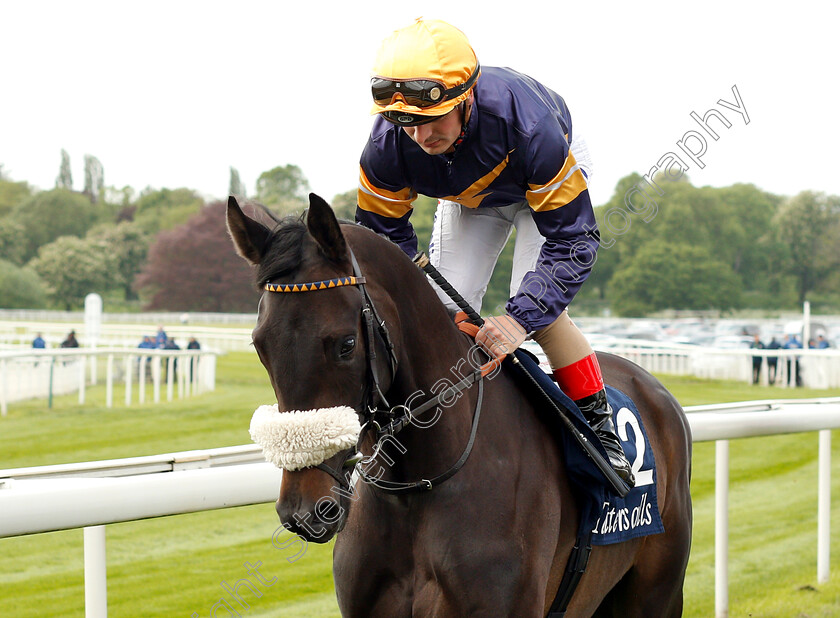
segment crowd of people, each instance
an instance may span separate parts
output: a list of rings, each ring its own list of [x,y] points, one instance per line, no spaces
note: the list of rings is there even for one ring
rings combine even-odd
[[[174,339],[168,336],[165,331],[163,326],[159,326],[156,336],[144,336],[137,348],[146,349],[160,349],[177,350],[181,349]],[[79,341],[77,340],[75,330],[70,330],[66,337],[60,344],[60,348],[76,348],[80,347]],[[47,345],[42,332],[37,332],[31,344],[33,349],[46,349]],[[188,342],[187,349],[200,349],[200,345],[195,337],[190,337]]]
[[[162,325],[158,329],[156,335],[152,336],[148,335],[144,336],[137,348],[144,349],[180,350],[180,347],[173,338],[169,337],[165,331]],[[191,350],[202,349],[195,337],[190,337],[187,344],[186,349]],[[173,361],[173,377],[177,379],[177,359]],[[146,359],[147,366],[150,361],[151,356]],[[190,379],[192,376],[192,366],[190,369]]]
[[[162,324],[155,335],[145,335],[137,348],[143,349],[181,350],[174,338],[168,336]],[[66,337],[60,342],[60,348],[77,348],[81,345],[76,337],[75,330],[70,330]],[[48,346],[42,332],[37,332],[31,343],[32,349],[46,349]],[[201,346],[195,337],[189,337],[186,349],[191,350],[200,350]],[[151,357],[139,360],[137,369],[138,375],[140,366],[144,360],[147,370],[146,375],[151,377],[151,373],[148,369],[151,361]],[[177,380],[177,359],[172,361],[173,378]],[[192,379],[195,359],[191,360],[189,368],[189,379]],[[168,363],[164,363],[164,368],[168,371]]]
[[[786,334],[781,342],[773,335],[771,341],[766,344],[762,342],[759,335],[755,333],[753,341],[750,346],[751,349],[766,349],[770,350],[783,349],[787,350],[804,348],[796,334]],[[786,363],[786,386],[803,387],[799,356],[787,356],[783,358]],[[768,381],[769,385],[775,385],[778,375],[778,357],[766,356],[768,371]],[[759,384],[764,356],[752,356],[752,384]],[[810,338],[808,342],[808,349],[826,349],[831,346],[822,333],[815,338]]]

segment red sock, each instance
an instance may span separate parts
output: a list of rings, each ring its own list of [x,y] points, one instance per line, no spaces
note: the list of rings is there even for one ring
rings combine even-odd
[[[553,370],[559,387],[574,401],[578,401],[588,396],[595,394],[604,388],[604,384],[600,367],[595,353],[594,353],[570,365]]]

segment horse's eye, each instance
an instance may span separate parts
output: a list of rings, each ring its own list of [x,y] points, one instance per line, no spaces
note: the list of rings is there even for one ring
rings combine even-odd
[[[339,357],[343,359],[349,358],[352,354],[356,346],[356,340],[355,336],[346,336],[341,342],[339,346]]]

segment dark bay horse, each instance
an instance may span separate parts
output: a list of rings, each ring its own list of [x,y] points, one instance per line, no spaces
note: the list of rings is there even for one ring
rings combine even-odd
[[[341,443],[320,466],[316,460],[285,468],[276,509],[285,526],[309,541],[326,542],[336,535],[333,569],[338,603],[344,617],[436,616],[543,617],[552,603],[575,539],[579,513],[556,439],[504,368],[466,385],[462,379],[473,372],[474,344],[459,331],[422,272],[393,244],[361,226],[338,222],[327,202],[312,194],[306,219],[264,224],[246,215],[231,196],[226,221],[238,252],[255,267],[257,282],[263,292],[252,340],[275,391],[280,419],[303,419],[306,439],[314,438],[322,410],[349,410],[363,428],[358,445],[367,479],[392,487],[411,487],[449,472],[450,478],[428,491],[387,492],[361,480],[351,490],[342,471],[357,447]],[[594,548],[566,615],[658,618],[681,615],[692,524],[690,489],[691,433],[680,405],[655,378],[629,361],[607,354],[598,354],[605,380],[631,397],[640,409],[658,465],[657,492],[665,533]],[[434,405],[411,416],[399,433],[376,442],[376,428],[388,422],[387,407],[414,410],[430,399]],[[461,390],[446,389],[460,382]]]

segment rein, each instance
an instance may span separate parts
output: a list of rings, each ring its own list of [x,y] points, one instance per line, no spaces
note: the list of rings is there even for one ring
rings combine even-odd
[[[396,494],[401,494],[424,490],[428,491],[441,484],[456,474],[466,462],[473,448],[481,413],[481,407],[483,399],[483,375],[479,369],[444,391],[437,396],[414,409],[409,410],[382,429],[377,429],[377,436],[393,435],[410,423],[412,417],[426,411],[439,404],[448,396],[459,393],[468,388],[474,383],[478,383],[478,393],[468,442],[459,459],[445,472],[431,479],[424,479],[414,482],[402,482],[382,480],[368,474],[361,465],[356,468],[361,479],[367,483],[387,493]],[[378,455],[382,443],[378,441],[370,458],[365,456],[364,460],[371,461]],[[362,431],[359,442],[364,438],[365,430],[371,424],[366,424]]]

